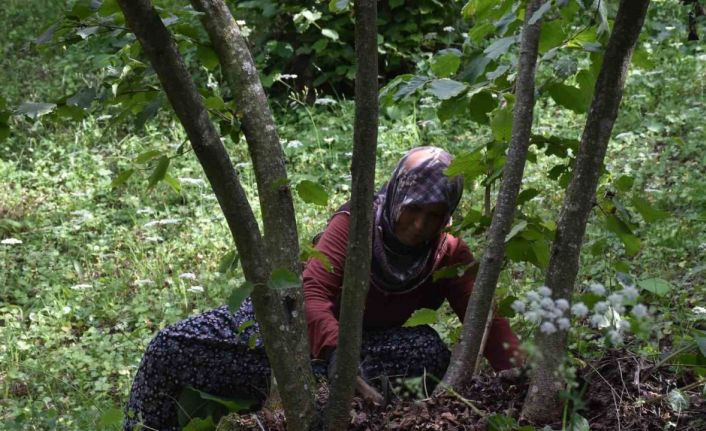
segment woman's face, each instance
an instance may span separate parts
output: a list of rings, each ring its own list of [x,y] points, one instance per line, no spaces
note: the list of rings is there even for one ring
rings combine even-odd
[[[444,203],[433,203],[435,204],[415,205],[416,204],[408,205],[402,208],[399,218],[395,224],[394,229],[394,233],[398,240],[403,244],[412,247],[419,246],[435,238],[440,232],[447,218],[448,206]]]

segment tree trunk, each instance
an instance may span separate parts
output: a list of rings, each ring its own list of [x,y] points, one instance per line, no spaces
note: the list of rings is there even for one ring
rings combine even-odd
[[[362,335],[362,321],[370,278],[373,214],[372,210],[374,187],[378,121],[378,95],[377,20],[377,0],[356,0],[355,5],[355,39],[356,61],[354,143],[352,165],[352,188],[350,224],[345,266],[340,317],[340,329],[334,375],[326,413],[326,429],[334,431],[347,429],[350,421],[349,412],[359,364]]]
[[[458,391],[470,381],[475,368],[495,289],[505,255],[505,238],[512,225],[518,195],[521,185],[528,149],[533,116],[535,83],[535,74],[541,19],[533,19],[534,13],[544,1],[533,0],[528,3],[521,43],[516,90],[516,101],[513,112],[513,121],[512,136],[496,205],[490,229],[488,246],[483,254],[475,284],[465,315],[463,328],[460,340],[453,353],[449,367],[442,381],[435,392],[442,393],[447,386]]]
[[[288,186],[273,187],[279,179],[286,179],[281,153],[259,141],[250,147],[262,146],[251,150],[256,168],[264,215],[265,229],[268,238],[264,244],[255,218],[229,157],[203,104],[202,99],[169,33],[149,0],[118,0],[131,30],[135,33],[158,76],[168,98],[183,126],[221,206],[237,247],[246,279],[254,285],[253,298],[256,313],[274,373],[282,390],[283,403],[288,416],[289,427],[293,430],[306,430],[319,426],[314,401],[314,380],[311,371],[303,317],[303,303],[301,292],[296,288],[277,293],[266,287],[272,269],[281,267],[298,272],[298,247],[291,198]],[[271,136],[275,129],[271,121],[261,126]],[[262,179],[268,169],[272,169],[270,179]],[[261,181],[265,181],[268,186],[264,187]],[[286,220],[277,217],[291,218]]]
[[[201,20],[218,55],[222,70],[235,98],[256,176],[263,220],[265,248],[272,269],[284,268],[300,276],[299,247],[291,190],[287,182],[284,157],[273,117],[255,65],[244,37],[224,0],[191,0],[193,7],[202,14]],[[317,415],[314,402],[315,385],[310,366],[302,288],[278,289],[262,289],[253,290],[253,302],[258,322],[261,327],[266,350],[277,381],[287,416],[289,429],[309,429]]]
[[[552,291],[553,298],[571,299],[579,266],[579,258],[587,221],[591,210],[608,144],[623,92],[623,88],[631,55],[644,21],[650,0],[621,0],[594,92],[594,96],[583,133],[572,180],[567,191],[557,224],[557,229],[546,277],[546,284]],[[537,331],[535,337],[537,356],[531,378],[530,387],[523,409],[523,416],[534,422],[545,423],[558,419],[561,413],[563,404],[559,395],[566,384],[559,371],[565,357],[568,332],[562,331],[549,335]]]

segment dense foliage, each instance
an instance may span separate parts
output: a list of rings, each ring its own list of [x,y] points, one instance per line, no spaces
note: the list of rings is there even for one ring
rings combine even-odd
[[[139,47],[125,31],[113,2],[72,2],[66,13],[54,2],[37,0],[30,2],[10,1],[0,12],[0,19],[8,30],[2,37],[3,98],[0,102],[0,334],[0,421],[10,429],[93,429],[115,425],[139,359],[155,330],[189,315],[222,303],[243,280],[225,224],[197,163],[184,148],[185,134],[172,118],[150,68],[140,60]],[[611,292],[635,284],[652,317],[648,323],[629,314],[614,316],[604,326],[574,325],[571,350],[573,367],[600,356],[615,340],[603,337],[619,319],[629,321],[633,334],[623,341],[632,353],[658,358],[689,382],[706,377],[706,263],[703,259],[706,239],[704,92],[706,53],[702,41],[687,42],[687,9],[671,2],[655,2],[648,19],[611,144],[582,258],[581,295],[576,299],[592,306],[601,299],[587,286],[599,281]],[[393,163],[410,147],[427,143],[447,148],[457,156],[468,187],[453,229],[478,251],[482,250],[481,234],[487,227],[486,195],[492,197],[508,138],[514,61],[522,9],[513,2],[473,1],[459,12],[435,2],[419,2],[421,20],[402,2],[385,2],[390,13],[381,38],[390,80],[384,82],[377,183],[384,181]],[[349,85],[352,29],[348,3],[240,2],[237,7],[252,11],[251,27],[264,78],[281,86],[273,102],[293,184],[298,184],[297,220],[303,242],[322,229],[329,213],[348,198],[353,106],[334,92],[312,96],[299,84],[344,89]],[[514,318],[512,303],[540,285],[557,210],[568,178],[613,4],[568,1],[565,7],[546,10],[533,148],[515,226],[507,239],[509,263],[502,275],[498,297],[501,312]],[[188,59],[216,119],[249,192],[254,196],[256,187],[228,93],[193,12],[176,1],[160,3]],[[458,334],[458,323],[447,310],[419,312],[409,324],[431,322],[452,343]],[[512,322],[527,337],[536,323],[517,316]],[[296,70],[296,59],[305,57],[320,69]],[[258,28],[272,18],[284,23],[271,33]],[[305,80],[290,86],[284,72],[300,74]],[[47,34],[47,25],[61,21]]]

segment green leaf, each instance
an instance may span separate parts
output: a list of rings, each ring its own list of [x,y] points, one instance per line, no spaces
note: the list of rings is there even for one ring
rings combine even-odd
[[[531,243],[531,248],[535,258],[530,260],[534,265],[543,270],[547,268],[549,263],[550,253],[550,246],[548,241],[542,240],[536,240]]]
[[[481,18],[494,6],[495,2],[494,0],[469,0],[462,9],[462,16],[466,19],[477,18]]]
[[[516,427],[517,423],[515,419],[509,416],[504,415],[500,414],[496,414],[489,417],[487,421],[487,427],[488,431],[513,431]]]
[[[422,325],[427,325],[436,323],[438,320],[437,311],[435,310],[423,308],[415,311],[410,317],[403,325],[405,327],[410,327]]]
[[[490,125],[494,139],[499,142],[509,142],[512,135],[512,127],[513,121],[512,108],[509,107],[497,108],[491,112]]]
[[[508,242],[515,236],[520,232],[527,227],[527,223],[528,224],[526,220],[522,220],[515,224],[507,235],[506,234],[505,240],[506,244]]]
[[[213,70],[219,64],[219,60],[217,55],[215,51],[211,47],[203,45],[198,45],[196,53],[199,60],[209,71]]]
[[[229,310],[234,313],[238,311],[242,303],[246,298],[250,296],[254,288],[254,285],[247,281],[239,287],[232,290],[227,303]]]
[[[567,431],[590,431],[590,427],[589,423],[587,419],[577,414],[572,417],[570,429],[569,427]]]
[[[8,125],[6,124],[1,124],[0,122],[0,142],[4,141],[5,140],[9,137],[10,133],[10,129]]]
[[[312,181],[304,180],[297,184],[296,189],[300,197],[304,202],[322,206],[326,206],[328,203],[328,193],[318,184]]]
[[[514,317],[517,313],[512,309],[512,305],[514,301],[519,299],[515,296],[508,296],[498,303],[497,307],[497,311],[499,315],[503,317],[510,318]]]
[[[454,51],[444,50],[433,57],[431,64],[432,71],[437,77],[444,78],[448,77],[456,73],[460,65],[460,52]]]
[[[551,0],[549,0],[544,3],[534,12],[530,18],[527,23],[527,25],[532,25],[534,24],[542,18],[551,7]],[[544,28],[543,26],[542,29]]]
[[[587,108],[583,95],[580,89],[575,87],[560,83],[555,83],[548,87],[549,94],[556,103],[577,113],[585,113]]]
[[[121,10],[116,0],[104,0],[101,4],[100,8],[98,10],[98,14],[101,16],[108,16],[121,11]]]
[[[275,268],[272,272],[268,285],[269,288],[278,290],[282,289],[299,288],[301,284],[301,282],[298,276],[292,272],[285,268]]]
[[[339,13],[345,11],[348,7],[350,3],[350,0],[330,0],[329,4],[328,5],[329,11],[335,13]]]
[[[158,182],[164,180],[168,168],[170,163],[170,159],[166,156],[161,156],[158,161],[156,166],[149,178],[148,183],[148,187],[151,188],[155,186]]]
[[[485,21],[487,22],[478,22],[469,30],[468,34],[470,39],[476,43],[480,43],[490,34],[495,31],[495,27],[492,23]]]
[[[458,78],[463,81],[470,83],[475,83],[480,77],[484,76],[486,68],[491,64],[492,60],[486,56],[482,55],[478,55],[473,58],[463,70]]]
[[[564,23],[560,20],[545,22],[541,27],[538,51],[542,54],[545,53],[551,49],[562,45],[566,37],[563,27]]]
[[[178,179],[177,179],[166,173],[163,179],[163,180],[174,192],[179,193],[181,192],[181,184]]]
[[[393,98],[396,102],[397,101],[414,93],[418,89],[425,84],[429,80],[425,77],[419,76],[413,76],[411,79],[399,87]]]
[[[636,67],[647,70],[651,70],[655,68],[655,63],[650,56],[650,55],[644,47],[639,47],[633,52],[632,59],[632,64]]]
[[[34,120],[53,111],[57,106],[56,104],[52,103],[46,103],[24,102],[18,107],[16,112],[21,115],[25,115]]]
[[[224,406],[231,412],[237,412],[245,410],[250,408],[254,403],[251,401],[242,399],[221,397],[217,396],[198,390],[199,393],[202,399],[207,400],[214,401]]]
[[[321,30],[321,34],[326,37],[334,41],[338,41],[339,39],[339,34],[334,30],[326,28],[325,28]]]
[[[442,123],[453,117],[464,117],[468,108],[467,97],[464,95],[462,95],[457,97],[445,100],[442,101],[437,111],[437,115],[439,119]]]
[[[518,206],[523,204],[529,201],[540,194],[538,190],[533,188],[529,188],[522,191],[518,196],[517,200],[517,204]]]
[[[216,427],[211,416],[209,416],[204,419],[197,417],[193,418],[188,422],[186,426],[182,428],[182,431],[212,431],[216,429]]]
[[[632,187],[635,181],[633,177],[627,175],[623,175],[613,182],[613,185],[620,191],[624,192],[628,192]]]
[[[119,174],[111,183],[111,188],[116,188],[122,185],[123,184],[134,174],[135,170],[133,169],[127,169]]]
[[[509,48],[518,41],[516,36],[511,36],[509,37],[501,38],[495,41],[484,50],[483,52],[489,59],[494,60],[508,52]]]
[[[641,249],[641,241],[632,232],[628,225],[613,214],[609,214],[606,218],[606,226],[608,230],[616,234],[624,244],[627,256],[633,256]]]
[[[473,263],[469,264],[465,263],[460,263],[443,267],[435,271],[432,276],[432,281],[436,282],[443,279],[450,279],[462,277],[466,271]]]
[[[442,79],[433,80],[429,88],[429,92],[441,100],[445,100],[457,96],[461,93],[466,90],[466,84],[450,79],[444,78]]]
[[[100,417],[99,422],[100,429],[107,429],[117,427],[121,425],[123,420],[124,413],[122,409],[116,408],[111,408],[102,413]]]
[[[669,293],[673,289],[673,285],[667,281],[659,278],[646,278],[648,279],[643,279],[638,282],[638,286],[658,296],[662,297]]]
[[[141,164],[146,163],[159,156],[162,155],[162,152],[158,150],[148,150],[138,155],[134,160],[135,163]]]
[[[300,260],[305,262],[311,259],[315,259],[321,263],[321,264],[327,272],[331,272],[333,270],[332,265],[328,257],[324,253],[308,244],[305,244],[302,248],[300,255]]]
[[[464,182],[470,182],[481,175],[485,174],[485,168],[482,162],[482,154],[478,151],[471,151],[473,152],[464,153],[454,158],[454,159],[444,173],[446,175],[451,177],[459,175],[464,175]]]
[[[490,123],[490,120],[488,114],[496,108],[498,103],[489,91],[484,90],[473,95],[470,100],[470,118],[477,123],[486,125]]]
[[[225,103],[222,98],[216,95],[214,95],[204,99],[204,104],[208,110],[221,110],[225,108]]]
[[[639,196],[634,196],[631,201],[633,205],[642,216],[646,222],[651,223],[660,220],[668,218],[670,215],[670,213],[660,210],[656,209],[645,199]]]
[[[220,273],[225,274],[235,269],[238,261],[238,255],[236,250],[231,250],[221,257],[217,271]]]

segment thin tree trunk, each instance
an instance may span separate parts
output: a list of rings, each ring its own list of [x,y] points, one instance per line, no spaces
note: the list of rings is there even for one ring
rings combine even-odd
[[[195,10],[203,13],[201,20],[219,57],[222,70],[235,98],[256,176],[263,220],[265,248],[272,269],[284,268],[300,276],[299,247],[291,190],[287,182],[284,157],[273,117],[255,65],[245,39],[224,0],[190,0]],[[287,416],[289,429],[307,429],[315,424],[317,415],[314,402],[315,385],[310,366],[302,288],[284,289],[258,289],[253,291],[253,302],[258,322],[262,329],[266,350],[276,378]]]
[[[149,0],[118,0],[119,4],[131,29],[137,37],[157,74],[171,104],[185,129],[196,154],[217,197],[234,238],[246,279],[254,285],[253,298],[256,313],[274,373],[282,390],[282,397],[291,430],[306,430],[314,428],[319,421],[314,402],[314,380],[311,371],[303,320],[303,303],[299,289],[289,289],[284,292],[274,292],[266,287],[272,267],[281,267],[298,272],[297,260],[290,255],[298,253],[293,211],[287,211],[287,198],[291,209],[291,197],[287,187],[275,189],[277,196],[261,190],[260,197],[269,203],[263,206],[263,212],[274,213],[264,217],[266,233],[269,238],[264,245],[254,215],[227,153],[202,101],[201,97],[169,33]],[[273,168],[272,177],[267,183],[286,177],[282,168],[261,162],[259,170]],[[258,149],[258,162],[269,156],[276,157],[272,148]],[[292,219],[289,223],[276,218],[283,215]],[[266,123],[263,128],[271,133]]]
[[[350,421],[349,412],[358,370],[362,333],[362,321],[370,279],[373,214],[372,209],[374,190],[378,119],[378,86],[377,25],[377,0],[356,0],[354,5],[356,18],[355,29],[356,68],[355,99],[354,147],[352,163],[352,191],[350,224],[343,284],[336,366],[326,413],[326,429],[334,431],[347,429]]]
[[[553,298],[571,299],[579,267],[579,258],[587,221],[590,214],[607,148],[622,97],[624,84],[632,52],[639,36],[650,0],[621,0],[594,92],[594,96],[583,133],[572,180],[567,191],[557,224],[557,229],[546,277],[546,284],[552,291]],[[532,371],[530,387],[523,409],[523,416],[534,422],[545,423],[558,419],[561,413],[563,404],[559,395],[566,383],[559,371],[565,357],[568,332],[562,331],[549,335],[537,331],[535,338],[537,355],[535,367]]]
[[[522,35],[516,90],[516,101],[513,112],[512,137],[495,210],[489,232],[489,243],[483,255],[473,291],[465,314],[463,328],[460,340],[453,353],[449,367],[442,381],[435,392],[442,393],[447,386],[457,391],[469,382],[475,369],[486,324],[505,253],[505,238],[512,225],[518,195],[521,185],[528,149],[533,116],[535,83],[535,74],[541,19],[536,19],[530,23],[534,13],[542,3],[542,0],[532,0],[528,3]]]

